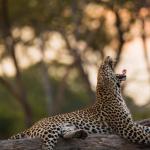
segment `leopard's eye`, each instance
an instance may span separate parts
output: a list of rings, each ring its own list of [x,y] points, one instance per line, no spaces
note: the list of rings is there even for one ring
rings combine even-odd
[[[109,61],[109,65],[112,70],[114,70],[114,65],[113,61]]]

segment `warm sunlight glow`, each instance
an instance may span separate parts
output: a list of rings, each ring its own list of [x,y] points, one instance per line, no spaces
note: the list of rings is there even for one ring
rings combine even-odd
[[[8,75],[6,76],[11,77],[15,75],[16,73],[15,69],[13,65],[12,58],[11,60],[8,56],[7,58],[3,59],[0,65],[0,73],[3,73],[0,75]]]
[[[137,20],[131,27],[130,33],[130,40],[124,45],[124,49],[121,57],[121,61],[116,71],[119,72],[123,69],[127,69],[127,82],[126,80],[127,85],[125,90],[126,94],[133,98],[137,104],[142,105],[148,101],[150,97],[150,93],[149,76],[146,67],[143,50],[143,44],[141,38],[140,38],[142,26],[141,27],[141,22]],[[18,43],[16,46],[16,51],[17,59],[21,68],[25,69],[41,61],[43,56],[46,63],[50,63],[56,61],[62,64],[69,65],[74,61],[72,56],[67,52],[65,42],[62,37],[58,32],[46,32],[46,42],[43,54],[40,45],[40,39],[34,39],[35,34],[33,28],[26,26],[22,28],[14,28],[12,33],[15,38],[20,37],[25,42],[32,41],[33,43],[27,46],[23,43]],[[88,61],[87,65],[85,62],[84,67],[89,76],[90,81],[93,89],[95,89],[97,80],[97,64],[102,62],[100,60],[95,53],[88,51],[84,51],[87,45],[85,41],[76,41],[73,36],[70,36],[71,44],[76,46],[80,50],[80,54],[84,52],[84,56]],[[87,19],[87,23],[90,29],[95,29],[100,26],[100,22],[98,19],[106,10],[102,7],[96,4],[90,3],[85,10],[85,14],[89,17],[93,19],[92,21],[88,20]],[[0,67],[0,75],[6,75],[10,77],[15,75],[15,69],[12,60],[8,57],[1,60]],[[105,14],[106,20],[106,28],[111,35],[115,34],[115,29],[113,26],[115,22],[115,17],[112,11],[107,11],[106,16]],[[117,41],[114,37],[114,40],[110,44],[105,47],[104,52],[113,57],[115,56],[115,50],[117,47]],[[50,69],[50,73],[59,75],[59,73],[62,72],[60,75],[65,74],[65,69],[64,71],[62,67],[57,70],[51,67]],[[129,13],[125,10],[121,10],[122,16],[121,14],[122,19],[127,18],[123,21],[127,23],[130,19]],[[145,29],[148,37],[150,34],[150,28],[149,30],[150,20],[146,20]],[[146,44],[148,51],[148,56],[150,59],[150,38],[147,37]],[[0,45],[0,55],[2,55],[4,51],[4,47]],[[140,11],[142,16],[146,13],[144,9]],[[109,29],[111,25],[111,31]]]
[[[25,42],[32,40],[34,36],[34,32],[33,28],[29,27],[30,26],[26,26],[22,28],[21,31],[21,39]]]
[[[93,19],[97,19],[101,17],[104,13],[104,9],[105,11],[104,7],[101,6],[94,3],[90,3],[86,6],[85,10],[85,14],[89,17]]]
[[[131,42],[130,42],[125,45],[120,64],[118,68],[117,67],[117,72],[118,72],[125,68],[126,70],[127,68],[127,85],[125,90],[126,94],[134,98],[136,103],[140,105],[142,105],[149,101],[150,94],[149,77],[146,67],[143,50],[143,44],[141,39],[140,38],[136,38]],[[148,51],[149,52],[150,52],[149,48]],[[150,53],[148,53],[149,54],[150,56]],[[142,90],[142,95],[141,93]]]

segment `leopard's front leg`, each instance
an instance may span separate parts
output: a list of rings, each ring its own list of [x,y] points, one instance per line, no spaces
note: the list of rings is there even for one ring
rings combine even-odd
[[[44,133],[42,137],[43,141],[43,147],[41,147],[45,150],[53,150],[55,146],[56,145],[59,138],[69,139],[70,138],[79,138],[84,139],[88,136],[87,132],[81,129],[78,129],[73,125],[69,123],[64,123],[60,125],[61,126],[53,127],[54,128],[47,130],[49,131],[44,131]]]
[[[77,129],[76,126],[69,123],[66,123],[62,125],[61,130],[61,135],[64,139],[75,138],[80,138],[85,139],[88,135],[86,131],[81,129]]]
[[[58,141],[58,140],[60,137],[61,131],[61,127],[57,127],[53,126],[53,128],[51,128],[44,130],[42,135],[40,135],[40,139],[41,138],[43,143],[42,148],[42,150],[53,150]]]

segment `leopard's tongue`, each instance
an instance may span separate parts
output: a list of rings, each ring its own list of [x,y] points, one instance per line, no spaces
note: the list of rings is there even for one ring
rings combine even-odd
[[[124,69],[123,68],[121,77],[122,81],[125,81],[126,79],[126,75],[127,71],[128,70]]]

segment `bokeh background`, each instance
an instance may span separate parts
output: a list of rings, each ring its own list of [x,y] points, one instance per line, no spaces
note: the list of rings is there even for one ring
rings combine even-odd
[[[127,69],[127,81],[122,84],[122,92],[131,111],[135,120],[138,120],[150,117],[150,1],[148,0],[83,0],[27,0],[0,0],[0,138],[5,138],[28,127],[34,122],[46,116],[72,111],[94,103],[95,99],[95,90],[97,79],[97,70],[104,58],[108,55],[116,59],[115,71],[119,73],[123,69]]]

